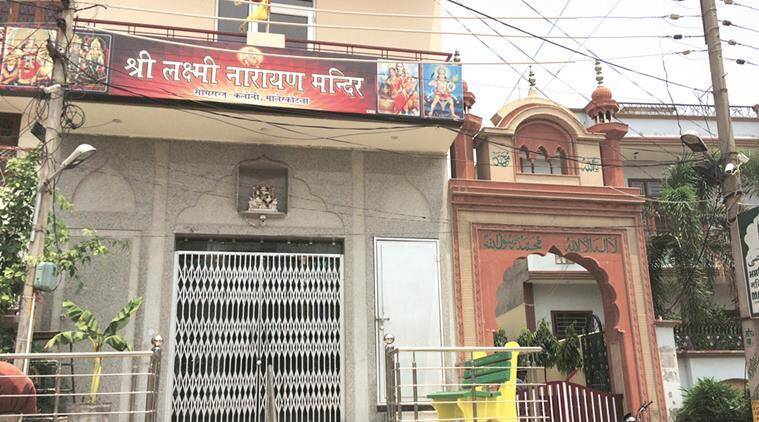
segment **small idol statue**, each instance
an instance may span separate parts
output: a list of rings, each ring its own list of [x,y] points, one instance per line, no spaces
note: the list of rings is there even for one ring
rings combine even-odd
[[[278,212],[278,200],[274,195],[274,191],[272,187],[266,184],[260,184],[255,187],[253,195],[250,198],[248,202],[248,212]]]

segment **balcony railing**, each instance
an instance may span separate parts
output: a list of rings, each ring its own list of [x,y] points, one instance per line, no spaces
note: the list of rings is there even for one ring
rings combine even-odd
[[[287,38],[287,45],[306,51],[356,56],[374,57],[391,60],[404,60],[419,61],[423,60],[450,61],[453,55],[450,53],[392,47],[379,46],[312,40],[302,40]],[[143,23],[109,20],[77,18],[74,23],[91,27],[101,27],[126,32],[131,34],[195,40],[214,42],[222,40],[245,43],[247,38],[245,33],[231,32]]]
[[[743,350],[743,338],[740,320],[727,323],[683,323],[675,328],[675,340],[679,351],[706,351]]]
[[[716,110],[713,105],[699,104],[672,104],[623,102],[619,104],[621,108],[618,114],[622,116],[681,116],[693,117],[716,116]],[[759,118],[759,107],[755,106],[730,106],[730,113],[732,118]]]

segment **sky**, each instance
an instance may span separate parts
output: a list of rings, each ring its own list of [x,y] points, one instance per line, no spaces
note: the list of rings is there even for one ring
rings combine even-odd
[[[704,101],[713,104],[712,95],[703,93],[711,87],[708,58],[703,36],[676,40],[669,38],[639,38],[644,35],[664,36],[677,34],[698,36],[703,33],[700,16],[675,19],[618,19],[627,16],[699,15],[699,0],[540,0],[460,0],[463,4],[493,16],[513,18],[504,21],[534,34],[565,37],[564,32],[573,38],[551,39],[557,43],[635,70],[670,80],[671,84],[603,64],[604,85],[611,89],[617,101],[697,104]],[[585,107],[596,84],[593,60],[536,39],[522,38],[480,37],[452,35],[443,35],[443,50],[448,51],[459,50],[464,64],[463,77],[477,100],[472,112],[487,121],[506,102],[527,96],[527,64],[479,65],[475,63],[529,62],[532,56],[539,62],[580,60],[574,63],[532,65],[537,88],[548,98],[568,107]],[[753,105],[759,103],[759,66],[747,64],[739,65],[733,59],[741,58],[759,65],[759,11],[734,5],[726,5],[718,0],[718,18],[752,29],[756,32],[731,26],[720,26],[721,38],[756,47],[722,44],[730,105]],[[448,32],[467,32],[482,33],[495,34],[494,29],[504,35],[523,35],[494,21],[444,19],[441,30]],[[445,0],[440,0],[442,16],[474,16],[471,12]],[[608,15],[606,19],[523,20],[513,17],[541,17],[527,6],[532,6],[545,17],[602,17]],[[737,3],[759,8],[759,0],[736,0]],[[667,53],[695,50],[687,55]],[[628,58],[643,55],[651,57]],[[675,86],[675,82],[688,87]],[[602,38],[610,36],[624,38]]]

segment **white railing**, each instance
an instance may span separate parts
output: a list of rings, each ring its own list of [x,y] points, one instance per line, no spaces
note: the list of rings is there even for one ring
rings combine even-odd
[[[622,396],[592,389],[584,386],[565,381],[552,381],[538,388],[538,396],[545,401],[545,406],[540,409],[540,415],[553,422],[617,422],[621,420],[622,414]],[[535,414],[525,406],[521,406],[520,411],[521,415]]]
[[[64,353],[42,353],[0,354],[0,361],[13,362],[30,361],[28,374],[0,375],[0,384],[5,385],[17,384],[18,388],[0,390],[0,417],[0,421],[20,418],[38,421],[116,420],[153,422],[157,421],[157,407],[159,386],[162,338],[156,335],[152,340],[153,349],[144,351],[83,353],[74,352]],[[103,370],[100,374],[100,390],[96,396],[99,407],[83,404],[91,397],[90,388],[93,372],[93,361],[100,358]],[[89,419],[97,416],[104,419]]]

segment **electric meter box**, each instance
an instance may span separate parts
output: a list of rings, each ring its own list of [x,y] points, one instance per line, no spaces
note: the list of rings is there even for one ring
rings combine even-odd
[[[36,265],[34,284],[35,290],[50,291],[54,290],[57,286],[56,278],[55,274],[56,270],[56,264],[49,262],[41,262]]]

